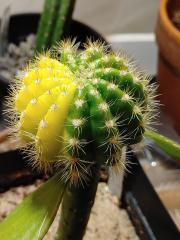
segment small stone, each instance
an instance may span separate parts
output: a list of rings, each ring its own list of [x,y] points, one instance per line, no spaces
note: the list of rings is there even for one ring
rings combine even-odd
[[[26,41],[28,44],[28,45],[32,46],[30,47],[33,48],[31,47],[35,45],[35,39],[36,39],[34,34],[31,34],[27,36]]]
[[[8,54],[13,55],[16,53],[17,46],[15,44],[11,43],[10,43],[8,47]]]
[[[8,47],[8,53],[10,53],[10,54],[14,52],[14,48],[16,47],[15,44],[11,43],[10,43]]]

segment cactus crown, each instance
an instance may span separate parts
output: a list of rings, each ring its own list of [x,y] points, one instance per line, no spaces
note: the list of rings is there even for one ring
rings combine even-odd
[[[37,57],[30,63],[23,75],[21,75],[12,88],[12,96],[9,103],[13,112],[13,126],[16,121],[16,132],[27,144],[27,148],[31,155],[32,163],[40,168],[48,169],[55,165],[62,173],[62,179],[75,183],[86,180],[89,174],[93,160],[109,166],[121,166],[123,162],[121,158],[123,147],[138,143],[142,140],[144,131],[149,122],[155,116],[152,112],[155,108],[156,104],[153,100],[154,92],[153,88],[149,86],[148,79],[141,74],[137,74],[133,67],[129,62],[126,57],[108,52],[105,46],[101,43],[97,42],[93,43],[89,41],[86,45],[84,51],[78,53],[77,46],[71,41],[61,42],[57,49]],[[98,154],[98,158],[93,158],[93,153]]]

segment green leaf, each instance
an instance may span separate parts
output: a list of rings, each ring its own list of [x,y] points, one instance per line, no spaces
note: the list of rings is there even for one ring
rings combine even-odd
[[[10,214],[0,225],[0,239],[5,240],[38,240],[42,239],[48,230],[53,220],[56,215],[58,209],[64,192],[65,186],[59,179],[58,175],[51,178],[38,189],[29,196],[19,205],[13,210]]]
[[[147,130],[146,128],[145,135],[145,136],[151,138],[165,153],[171,157],[174,158],[180,163],[180,145],[166,137],[158,133],[151,130]]]

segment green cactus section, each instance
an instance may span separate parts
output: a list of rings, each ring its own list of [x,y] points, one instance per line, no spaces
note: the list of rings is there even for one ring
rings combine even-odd
[[[50,170],[55,169],[59,173],[63,182],[69,183],[69,187],[64,197],[62,215],[60,225],[63,230],[58,231],[57,238],[65,240],[77,234],[73,239],[82,239],[84,232],[82,226],[86,226],[94,199],[99,177],[99,170],[101,165],[121,167],[124,163],[121,157],[123,147],[139,143],[143,138],[145,129],[153,118],[152,111],[157,106],[153,100],[154,90],[148,86],[148,81],[137,74],[127,59],[118,55],[114,55],[105,48],[103,44],[89,42],[86,46],[85,51],[80,52],[76,51],[78,46],[69,41],[59,43],[59,47],[46,55],[37,57],[33,63],[26,70],[23,77],[12,90],[13,97],[10,103],[11,109],[15,114],[14,120],[16,118],[15,129],[16,133],[24,142],[28,143],[28,151],[30,152],[32,164],[41,169]],[[82,186],[86,186],[85,190]]]

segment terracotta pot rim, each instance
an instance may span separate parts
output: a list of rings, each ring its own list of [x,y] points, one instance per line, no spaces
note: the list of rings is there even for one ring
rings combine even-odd
[[[167,7],[169,0],[162,0],[162,2],[160,8],[160,17],[162,22],[172,34],[172,36],[180,41],[180,32],[173,24],[168,15],[167,11]]]

